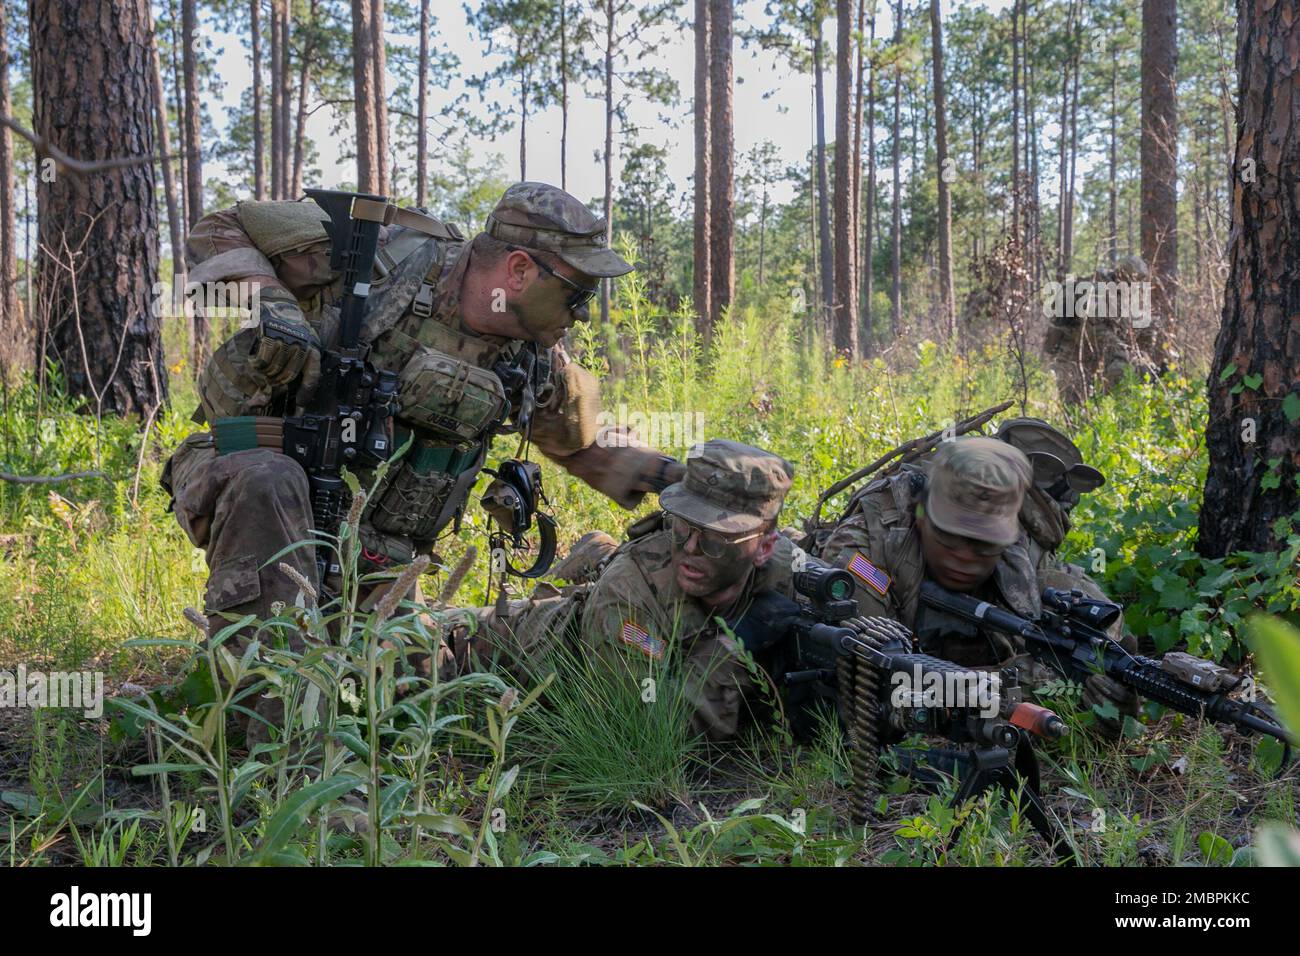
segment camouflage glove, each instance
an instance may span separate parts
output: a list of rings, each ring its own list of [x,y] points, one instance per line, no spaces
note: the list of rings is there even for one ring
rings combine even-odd
[[[1117,740],[1121,736],[1125,715],[1137,719],[1139,712],[1139,698],[1133,690],[1102,674],[1093,674],[1085,681],[1081,704],[1088,708],[1113,706],[1118,712],[1117,717],[1105,717],[1097,714],[1097,728],[1106,739]],[[1138,651],[1136,639],[1130,634],[1124,634],[1117,642],[1132,655]]]
[[[320,344],[293,296],[283,289],[268,289],[261,293],[259,330],[250,354],[250,364],[272,387],[287,385],[302,375],[304,391],[313,389],[320,376]]]

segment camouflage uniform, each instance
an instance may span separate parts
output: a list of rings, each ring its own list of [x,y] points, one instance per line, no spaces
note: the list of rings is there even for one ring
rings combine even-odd
[[[916,517],[918,505],[927,505],[931,521],[945,532],[999,544],[1013,540],[999,558],[991,576],[971,593],[976,597],[1034,619],[1042,613],[1041,595],[1043,587],[1078,588],[1092,596],[1105,597],[1079,567],[1061,563],[1020,525],[1032,482],[1032,466],[1024,454],[1009,444],[982,437],[945,442],[925,467],[908,466],[891,476],[870,483],[851,500],[848,514],[828,536],[816,555],[828,563],[851,570],[860,581],[856,596],[864,614],[889,616],[913,630],[923,651],[965,666],[1019,665],[1022,679],[1031,686],[1055,675],[1025,657],[1024,641],[952,617],[920,604],[918,592],[927,574]],[[1118,700],[1132,713],[1132,694],[1100,677],[1093,677],[1086,688],[1085,702],[1100,702],[1103,696]],[[1123,637],[1122,618],[1108,632],[1117,641]],[[1065,514],[1058,508],[1048,511],[1062,521]]]
[[[672,559],[674,545],[669,531],[652,525],[650,530],[620,546],[605,558],[595,582],[558,589],[542,584],[529,599],[506,602],[495,608],[466,609],[474,625],[453,630],[452,640],[461,669],[496,658],[520,680],[531,681],[558,645],[637,682],[652,674],[672,646],[672,665],[691,707],[693,729],[715,740],[734,736],[759,678],[735,641],[715,623],[719,617],[734,629],[757,595],[771,590],[793,599],[792,568],[796,550],[787,538],[778,537],[775,551],[765,563],[752,569],[742,591],[729,607],[714,607],[683,592],[676,579]],[[738,443],[715,440],[700,445],[688,458],[685,480],[666,488],[659,497],[664,509],[702,527],[729,534],[742,534],[774,522],[790,483],[791,465],[780,457]]]
[[[293,602],[298,588],[274,567],[262,567],[273,554],[308,536],[312,517],[307,479],[300,465],[282,453],[274,425],[284,416],[318,378],[318,348],[336,341],[342,277],[331,269],[323,211],[312,202],[246,202],[202,218],[187,239],[191,283],[243,280],[260,284],[260,319],[241,329],[215,352],[199,379],[200,405],[193,419],[200,424],[260,415],[256,446],[219,455],[211,432],[203,431],[185,438],[166,465],[162,481],[173,497],[177,520],[195,545],[205,549],[210,573],[205,602],[212,624],[220,625],[220,613],[269,615],[272,601]],[[362,519],[361,538],[372,566],[397,566],[430,549],[436,536],[460,514],[494,436],[520,414],[521,398],[507,394],[492,365],[521,356],[526,343],[474,332],[461,322],[461,291],[483,236],[468,240],[457,230],[417,211],[387,206],[369,311],[361,334],[376,367],[397,372],[399,409],[394,422],[396,447],[413,435],[412,447],[370,498]],[[597,441],[598,392],[594,377],[556,348],[539,350],[538,361],[551,371],[536,398],[530,438],[543,453],[626,508],[635,507],[672,461],[635,442]],[[520,183],[507,190],[487,221],[486,234],[511,245],[550,253],[589,275],[609,278],[632,268],[603,244],[603,224],[572,196],[546,184]],[[315,584],[316,568],[309,549],[300,549],[282,558]],[[357,469],[366,488],[373,474]]]
[[[1058,314],[1051,316],[1043,345],[1044,354],[1056,375],[1060,396],[1066,404],[1081,404],[1098,390],[1107,391],[1123,379],[1125,371],[1138,365],[1130,321],[1119,316],[1102,314],[1105,309],[1094,305],[1097,315],[1089,316],[1086,309],[1073,315]],[[1149,274],[1145,264],[1139,257],[1125,256],[1113,271],[1098,271],[1091,280],[1095,283],[1125,283],[1145,280]]]

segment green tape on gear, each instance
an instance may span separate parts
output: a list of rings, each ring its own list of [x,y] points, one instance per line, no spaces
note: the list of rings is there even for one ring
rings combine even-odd
[[[417,475],[425,475],[437,472],[454,478],[467,468],[472,466],[477,457],[478,446],[474,443],[466,447],[434,445],[417,438],[407,456],[410,465]],[[399,427],[395,430],[394,447],[400,449],[410,435],[410,431]]]
[[[212,422],[211,427],[217,451],[219,455],[258,448],[256,429],[257,418],[253,416],[234,417],[218,418]]]

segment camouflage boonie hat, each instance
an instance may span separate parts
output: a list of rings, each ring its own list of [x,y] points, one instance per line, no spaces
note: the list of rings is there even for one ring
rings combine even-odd
[[[943,531],[988,543],[1008,546],[1015,543],[1021,533],[1018,518],[1024,496],[1032,480],[1031,466],[1024,454],[1007,443],[988,437],[965,437],[942,443],[934,456],[929,473],[926,513],[934,525]]]
[[[694,446],[687,455],[685,479],[664,489],[658,497],[664,511],[683,518],[697,526],[727,534],[741,534],[759,530],[778,516],[793,475],[793,466],[784,458],[755,447],[728,440],[715,439]]]
[[[633,266],[605,245],[606,220],[595,216],[574,196],[552,185],[535,182],[520,182],[508,188],[488,217],[484,232],[500,241],[526,248],[553,254],[571,266],[591,276],[605,278],[620,276],[633,270]]]
[[[1069,437],[1042,419],[1027,417],[1019,417],[1004,421],[999,427],[995,437],[1023,451],[1032,463],[1035,484],[1049,488],[1065,475],[1072,490],[1081,493],[1091,491],[1105,483],[1105,477],[1100,471],[1084,463],[1081,452]]]

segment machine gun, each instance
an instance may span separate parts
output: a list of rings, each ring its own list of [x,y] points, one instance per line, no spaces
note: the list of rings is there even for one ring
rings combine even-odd
[[[1119,604],[1086,597],[1081,591],[1046,588],[1042,595],[1043,616],[1035,622],[970,596],[948,591],[929,580],[921,585],[920,600],[931,607],[970,622],[1022,638],[1030,655],[1066,677],[1080,683],[1093,674],[1102,673],[1119,683],[1178,712],[1191,716],[1231,724],[1244,732],[1269,735],[1284,743],[1283,766],[1289,761],[1292,739],[1272,711],[1263,705],[1229,697],[1241,680],[1223,667],[1182,652],[1170,652],[1160,660],[1132,654],[1105,633],[1123,611]]]
[[[807,701],[807,687],[832,688],[839,713],[849,732],[853,783],[851,801],[855,822],[865,822],[879,775],[879,755],[888,751],[896,754],[901,769],[924,784],[936,784],[943,774],[957,773],[961,779],[954,806],[994,786],[1014,794],[1023,783],[1027,817],[1060,857],[1073,858],[1064,834],[1048,814],[1039,789],[1039,773],[1030,737],[1058,738],[1067,732],[1065,723],[1049,709],[1023,701],[1014,670],[994,672],[969,669],[913,650],[911,631],[891,619],[859,616],[852,575],[810,558],[805,569],[794,573],[794,587],[805,602],[770,594],[747,613],[734,632],[752,653],[776,650],[776,680],[787,702]],[[904,738],[917,734],[944,738],[952,746],[923,750],[897,746]]]
[[[397,408],[397,376],[393,371],[379,370],[367,359],[371,347],[359,339],[366,312],[381,223],[375,220],[355,218],[352,213],[354,200],[386,203],[386,197],[332,190],[309,189],[305,191],[330,217],[325,226],[331,242],[331,269],[342,272],[343,285],[337,346],[323,351],[320,384],[307,400],[301,415],[285,417],[283,428],[283,452],[301,464],[308,477],[315,530],[334,534],[346,510],[348,494],[342,476],[342,467],[376,467],[392,455],[391,420]],[[327,576],[339,573],[338,562],[318,547],[317,560],[322,586]]]

